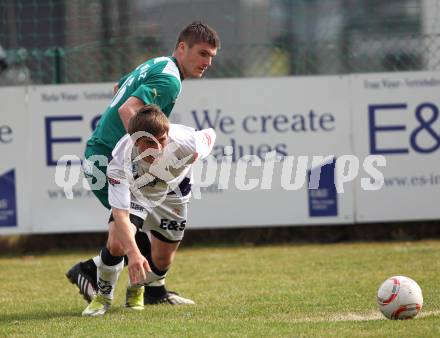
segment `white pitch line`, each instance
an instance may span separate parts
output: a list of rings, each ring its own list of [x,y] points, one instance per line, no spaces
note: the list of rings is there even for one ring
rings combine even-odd
[[[367,313],[369,314],[358,314],[352,313],[340,315],[336,315],[331,317],[323,318],[325,317],[311,318],[305,318],[293,320],[293,322],[299,323],[304,322],[332,322],[355,321],[362,321],[383,320],[387,319],[381,314],[379,310],[378,311]],[[440,315],[440,310],[426,311],[422,310],[417,316],[417,318],[421,318],[431,316],[436,316]]]

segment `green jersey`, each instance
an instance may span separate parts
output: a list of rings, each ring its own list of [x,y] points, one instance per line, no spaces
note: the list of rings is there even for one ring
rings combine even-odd
[[[109,157],[117,142],[127,133],[120,118],[118,110],[121,105],[131,96],[136,97],[141,100],[146,104],[154,104],[158,105],[168,118],[177,98],[181,90],[181,82],[183,78],[177,65],[176,60],[172,57],[158,57],[147,61],[119,80],[119,89],[113,98],[111,103],[103,114],[98,124],[91,137],[87,142],[87,146],[100,149],[100,153]]]

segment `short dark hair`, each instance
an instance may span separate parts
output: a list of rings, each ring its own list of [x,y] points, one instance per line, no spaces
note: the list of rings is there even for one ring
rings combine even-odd
[[[195,21],[183,28],[178,37],[177,42],[175,47],[176,49],[180,42],[185,42],[191,47],[195,44],[204,42],[215,48],[220,48],[220,39],[217,32],[209,26],[199,21]]]
[[[132,135],[137,132],[143,131],[148,133],[156,137],[160,137],[161,136],[169,131],[169,122],[166,116],[158,106],[153,104],[149,104],[142,107],[134,116],[130,118],[128,126],[128,134]]]

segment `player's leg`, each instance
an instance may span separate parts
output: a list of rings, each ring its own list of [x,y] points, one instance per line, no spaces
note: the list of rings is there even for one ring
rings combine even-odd
[[[97,266],[100,261],[100,255],[98,255],[86,261],[80,262],[71,267],[66,274],[67,278],[71,281],[71,283],[77,286],[79,290],[79,292],[89,304],[95,296],[98,288],[97,283]],[[143,304],[140,300],[143,296],[144,292],[144,288],[142,287],[138,289],[128,290],[126,291],[131,293],[129,302],[125,306],[138,310],[143,309]],[[139,247],[143,246],[144,241],[143,237],[147,235],[141,232],[136,232],[135,239]],[[123,264],[127,265],[128,261],[124,255],[125,260]]]
[[[138,234],[138,240],[137,242],[141,252],[148,260],[152,272],[149,273],[145,281],[145,292],[143,300],[143,303],[148,304],[157,304],[164,303],[176,305],[183,304],[194,304],[194,302],[181,296],[174,292],[167,290],[165,286],[165,277],[174,259],[180,241],[171,241],[153,230],[145,232],[139,231]],[[127,293],[135,287],[129,285]],[[127,303],[129,302],[129,298],[127,295]]]
[[[97,316],[102,315],[110,308],[112,301],[117,280],[124,266],[124,258],[125,250],[121,243],[115,234],[115,224],[112,216],[110,217],[109,224],[109,229],[107,245],[102,249],[97,262],[97,293],[88,306],[83,312],[83,316]],[[136,230],[134,225],[130,229],[134,237]]]
[[[144,235],[143,242],[138,244],[142,252],[149,262],[152,272],[149,276],[150,278],[145,285],[144,304],[156,304],[161,303],[176,304],[194,304],[193,301],[182,297],[173,292],[167,290],[165,286],[165,278],[169,268],[173,262],[176,252],[183,237],[186,224],[188,200],[189,202],[189,196],[183,196],[169,195],[161,205],[155,207],[151,213],[149,213],[143,226],[143,230],[148,236]]]
[[[155,281],[152,281],[145,286],[144,300],[145,304],[158,304],[162,303],[175,305],[194,304],[194,301],[181,296],[175,292],[167,290],[165,283],[165,277],[174,260],[175,255],[181,241],[173,241],[159,233],[153,230],[151,232],[151,253],[153,265],[155,270],[152,271],[160,278]]]
[[[97,265],[100,260],[100,256],[98,255],[90,259],[76,264],[67,271],[66,276],[70,282],[78,287],[80,293],[89,304],[94,297],[95,297],[97,288],[97,281],[96,277],[97,269]],[[85,152],[85,159],[83,164],[84,174],[90,185],[96,184],[98,177],[105,177],[107,167],[96,161],[92,162],[87,160],[92,156],[104,153],[104,149],[96,149],[93,147],[87,146]],[[105,180],[105,185],[100,189],[93,189],[92,191],[104,207],[108,209],[111,208],[108,201],[108,184]],[[96,169],[101,172],[97,174]]]

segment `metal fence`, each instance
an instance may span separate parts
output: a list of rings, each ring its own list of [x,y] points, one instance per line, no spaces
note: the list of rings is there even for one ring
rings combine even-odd
[[[205,21],[219,31],[223,46],[207,76],[213,78],[340,74],[362,72],[421,70],[440,70],[440,1],[436,0],[228,0],[221,1],[207,0],[128,0],[39,0],[0,0],[0,64],[0,85],[66,83],[114,81],[151,56],[171,55],[177,34],[184,25],[195,19]]]

